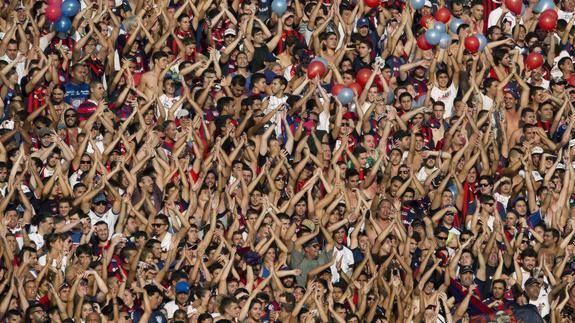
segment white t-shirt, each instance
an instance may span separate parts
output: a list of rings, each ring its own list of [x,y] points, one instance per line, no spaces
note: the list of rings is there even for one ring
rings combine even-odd
[[[558,19],[561,20],[561,19],[567,21],[571,20],[574,14],[573,12],[569,12],[561,10],[558,10]]]
[[[171,245],[172,239],[172,234],[171,234],[168,232],[167,231],[164,237],[161,242],[161,247],[162,251],[168,251]],[[159,237],[153,237],[156,239]]]
[[[171,98],[166,95],[167,94],[163,94],[159,97],[160,103],[161,101],[163,108],[164,106],[166,116],[167,116],[170,109],[176,102],[180,100],[180,96],[173,97]],[[181,106],[177,111],[173,112],[175,116],[180,109],[181,111]],[[156,117],[160,116],[159,112],[156,112]]]
[[[15,66],[16,72],[18,76],[18,82],[20,83],[22,78],[26,75],[26,61],[22,61],[24,62],[16,63]],[[6,54],[2,56],[1,55],[0,60],[7,61],[5,62],[10,63],[14,60],[10,59]]]
[[[502,8],[500,7],[495,9],[489,14],[488,21],[488,28],[497,25],[497,23],[502,14]],[[516,19],[512,12],[508,12],[504,18],[510,26],[512,28],[514,27],[516,23]]]
[[[442,90],[437,87],[433,87],[430,94],[432,99],[436,101],[442,101],[445,105],[445,110],[444,119],[447,119],[451,117],[453,113],[454,100],[455,100],[458,90],[453,81],[446,90]]]
[[[60,270],[63,272],[65,272],[68,260],[68,258],[67,256],[63,256]],[[46,261],[47,255],[44,255],[39,258],[38,259],[38,264],[42,266],[44,266],[46,265]],[[51,267],[57,268],[57,262],[54,258],[52,261]]]
[[[92,226],[96,224],[96,223],[100,221],[104,221],[107,222],[109,234],[108,239],[109,241],[114,233],[114,229],[119,215],[114,213],[111,207],[105,214],[101,215],[96,214],[93,210],[90,210],[89,215],[89,216],[91,220],[91,224]]]
[[[37,233],[31,233],[33,234],[29,234],[29,239],[35,243],[36,245],[36,249],[39,250],[44,246],[44,236]]]
[[[278,97],[271,95],[268,100],[269,102],[267,107],[264,111],[265,115],[269,113],[278,107],[279,105],[287,102],[288,97],[287,95],[283,96],[285,97],[279,98]],[[278,137],[282,135],[282,123],[279,114],[280,111],[277,111],[270,121],[274,122],[276,123],[276,127],[275,132]]]
[[[342,246],[341,251],[336,247],[333,248],[333,253],[336,257],[336,262],[341,261],[341,270],[351,277],[352,272],[351,267],[353,266],[354,262],[353,252],[346,246]],[[334,283],[340,281],[340,276],[337,270],[335,262],[331,267],[332,277],[332,282]]]
[[[164,305],[164,309],[166,310],[168,319],[173,319],[175,311],[176,311],[180,308],[179,307],[175,302],[174,300],[169,302]],[[190,316],[197,312],[197,309],[193,308],[190,304],[187,307],[187,315]]]

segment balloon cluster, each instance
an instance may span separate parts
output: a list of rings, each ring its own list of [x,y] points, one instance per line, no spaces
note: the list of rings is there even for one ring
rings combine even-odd
[[[348,104],[352,102],[354,98],[354,93],[352,89],[342,84],[335,84],[332,88],[332,94],[336,96],[339,101],[344,105]]]
[[[282,16],[287,10],[288,7],[287,2],[286,0],[274,0],[272,3],[271,7],[273,12],[277,14],[278,16]]]
[[[436,11],[435,17],[428,15],[423,16],[420,21],[421,26],[427,29],[426,32],[418,37],[417,42],[418,47],[423,50],[428,50],[437,45],[444,49],[448,48],[451,44],[452,40],[451,36],[447,32],[447,25],[449,22],[449,27],[452,32],[456,33],[458,28],[463,22],[460,18],[451,17],[450,11],[447,8],[443,7]],[[411,0],[411,4],[415,9],[422,8],[424,4],[424,1],[418,0]]]
[[[72,25],[70,17],[72,17],[78,13],[80,9],[80,3],[76,0],[65,0],[63,3],[62,0],[49,0],[48,5],[46,9],[45,14],[47,20],[54,23],[56,31],[64,33],[68,31]]]

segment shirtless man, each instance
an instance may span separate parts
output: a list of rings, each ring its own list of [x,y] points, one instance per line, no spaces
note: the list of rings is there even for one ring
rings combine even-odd
[[[509,143],[509,147],[514,147],[517,143],[521,142],[521,138],[524,136],[523,127],[525,124],[534,125],[536,124],[535,113],[531,108],[526,108],[521,111],[521,115],[519,123],[517,129],[510,134]],[[508,126],[509,129],[509,120],[507,120]],[[507,113],[506,116],[507,119]]]
[[[158,51],[153,54],[151,59],[153,64],[153,69],[143,74],[138,89],[144,93],[147,98],[151,98],[158,90],[160,85],[159,84],[163,78],[162,76],[167,72],[168,62],[168,55],[162,51]]]

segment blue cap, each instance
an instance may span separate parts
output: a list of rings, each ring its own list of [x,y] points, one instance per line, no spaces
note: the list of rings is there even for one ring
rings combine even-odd
[[[366,18],[362,18],[358,20],[356,25],[357,27],[358,28],[366,26],[369,26],[369,20]]]
[[[187,282],[181,281],[182,282],[178,282],[175,286],[175,290],[176,294],[185,293],[185,294],[189,294],[190,290],[189,284]]]
[[[104,202],[108,201],[107,200],[104,194],[103,193],[99,193],[99,194],[95,196],[92,200],[92,203]]]

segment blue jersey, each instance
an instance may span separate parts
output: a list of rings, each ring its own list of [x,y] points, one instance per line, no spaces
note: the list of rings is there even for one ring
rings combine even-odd
[[[89,84],[83,83],[77,85],[70,82],[68,82],[64,85],[66,93],[65,92],[64,101],[69,104],[75,109],[79,107],[82,102],[86,101],[89,97],[90,92],[89,89]]]

